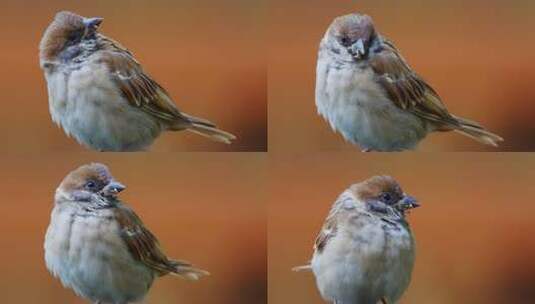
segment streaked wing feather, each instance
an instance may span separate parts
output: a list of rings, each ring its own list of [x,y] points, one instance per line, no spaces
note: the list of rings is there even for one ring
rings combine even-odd
[[[176,261],[170,261],[161,250],[157,239],[149,230],[145,228],[140,218],[135,213],[133,210],[124,205],[120,205],[116,210],[116,217],[121,228],[121,236],[135,259],[143,263],[157,272],[161,275],[176,271]],[[179,264],[187,266],[192,266],[188,263],[179,261]]]
[[[316,239],[314,248],[317,254],[318,253],[322,253],[325,247],[332,238],[336,235],[337,229],[337,225],[335,219],[335,217],[330,215],[326,220],[321,230]]]
[[[416,115],[440,125],[444,124],[448,125],[457,124],[456,120],[451,116],[435,90],[416,74],[411,69],[394,45],[386,39],[382,50],[370,57],[370,63],[373,70],[378,75],[377,79],[379,83],[385,90],[391,99],[398,107],[410,111]]]
[[[177,119],[188,120],[179,110],[174,103],[165,89],[144,72],[141,66],[135,59],[132,54],[121,47],[113,40],[106,38],[104,41],[109,44],[101,53],[101,60],[107,63],[109,68],[112,79],[117,85],[124,96],[130,104],[137,107],[158,118],[169,121],[176,121]]]

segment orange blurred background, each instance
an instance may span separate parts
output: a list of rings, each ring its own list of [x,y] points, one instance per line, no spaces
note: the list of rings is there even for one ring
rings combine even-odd
[[[475,120],[506,139],[498,149],[482,145],[466,137],[453,133],[436,133],[427,137],[419,146],[419,151],[535,151],[535,121],[532,116],[535,111],[535,95],[532,82],[535,77],[535,18],[535,2],[518,0],[507,1],[489,0],[396,1],[376,0],[345,1],[339,0],[300,0],[292,1],[270,0],[270,5],[268,37],[271,45],[268,63],[269,71],[268,75],[270,150],[279,151],[330,151],[335,150],[356,151],[353,146],[345,142],[340,135],[333,133],[328,124],[316,114],[314,93],[316,60],[318,45],[330,23],[337,16],[355,12],[367,13],[373,18],[378,31],[392,40],[415,70],[436,89],[452,113]]]
[[[470,1],[364,1],[317,0],[143,1],[7,1],[0,2],[0,21],[4,74],[0,78],[0,88],[5,96],[0,118],[0,140],[7,151],[0,160],[0,190],[5,199],[1,205],[0,268],[0,291],[5,303],[84,303],[45,270],[42,247],[56,186],[69,171],[86,162],[101,161],[109,166],[117,179],[129,187],[122,195],[160,240],[168,255],[189,261],[210,271],[213,275],[193,284],[170,276],[156,281],[147,298],[148,303],[265,303],[268,294],[270,303],[322,303],[311,274],[290,272],[291,267],[303,264],[312,256],[312,244],[332,203],[343,189],[372,175],[386,173],[395,176],[407,192],[419,198],[423,206],[409,216],[417,240],[417,258],[413,280],[401,303],[525,303],[535,297],[532,286],[535,281],[534,196],[535,157],[528,154],[494,154],[456,153],[359,155],[316,114],[314,99],[315,66],[318,43],[334,17],[356,11],[372,15],[379,31],[393,40],[414,69],[437,90],[452,113],[478,121],[507,140],[497,149],[485,146],[454,133],[432,134],[420,144],[418,151],[535,151],[535,94],[531,88],[535,73],[534,3],[527,1],[474,0]],[[220,154],[202,153],[115,154],[73,153],[87,150],[65,135],[50,119],[45,81],[38,63],[38,46],[42,33],[57,11],[67,9],[86,16],[105,17],[100,31],[126,45],[154,78],[171,93],[181,111],[209,119],[239,137],[233,145],[223,145],[186,132],[162,134],[150,151],[267,151],[267,114],[269,111],[270,155],[255,153]],[[269,223],[269,234],[266,227],[266,211]]]
[[[422,205],[408,216],[416,241],[416,259],[412,282],[400,303],[469,303],[473,304],[532,303],[535,296],[533,285],[535,281],[535,238],[534,205],[535,156],[527,154],[436,153],[432,154],[373,154],[359,156],[354,153],[321,153],[311,156],[302,155],[272,157],[269,170],[268,265],[268,303],[298,303],[319,304],[323,302],[316,288],[312,273],[291,271],[292,267],[305,264],[312,256],[312,247],[331,206],[339,194],[352,184],[379,174],[388,174],[397,179],[405,192],[416,197]]]
[[[231,145],[220,144],[188,132],[168,132],[155,141],[152,151],[265,151],[267,147],[267,107],[265,31],[265,1],[246,1],[238,0],[224,1],[194,0],[176,1],[107,1],[103,0],[81,1],[54,0],[50,1],[8,1],[0,1],[2,15],[0,19],[3,65],[4,73],[0,75],[0,88],[3,93],[3,105],[0,114],[0,126],[3,130],[0,140],[9,151],[87,151],[52,123],[49,113],[47,91],[43,74],[39,67],[38,47],[42,34],[57,12],[61,10],[70,10],[85,16],[97,16],[105,18],[100,30],[104,34],[118,41],[132,51],[145,70],[150,75],[170,93],[178,107],[184,112],[211,120],[224,130],[234,133],[239,139]]]
[[[120,197],[134,209],[148,227],[158,238],[165,253],[171,257],[187,260],[211,272],[211,275],[196,282],[189,282],[176,277],[166,276],[155,281],[144,303],[229,303],[266,303],[266,252],[265,167],[265,155],[257,153],[213,154],[209,153],[151,154],[132,154],[126,159],[123,154],[86,153],[82,154],[56,154],[16,156],[6,156],[0,159],[0,192],[3,196],[0,211],[3,217],[0,223],[0,243],[2,247],[0,254],[0,291],[3,303],[88,303],[76,297],[71,290],[63,288],[59,280],[53,278],[45,268],[43,247],[44,237],[53,203],[55,189],[67,173],[85,163],[99,161],[108,165],[115,178],[128,187]]]

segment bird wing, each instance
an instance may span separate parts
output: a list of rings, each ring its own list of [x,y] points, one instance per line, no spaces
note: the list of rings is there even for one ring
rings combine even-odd
[[[162,275],[174,271],[174,267],[171,265],[170,261],[161,250],[157,239],[149,230],[145,228],[140,218],[136,215],[134,211],[126,206],[122,205],[116,209],[116,217],[119,223],[121,236],[134,258],[151,268]]]
[[[179,119],[189,123],[189,120],[177,107],[165,89],[144,72],[141,66],[129,51],[116,42],[106,37],[103,40],[105,45],[101,48],[99,60],[107,64],[112,79],[128,102],[132,105],[158,118],[175,123]]]
[[[170,273],[175,274],[184,278],[192,280],[196,280],[203,275],[208,275],[208,272],[195,268],[189,263],[185,261],[175,260],[171,260],[163,253],[155,236],[149,230],[145,228],[141,220],[132,209],[120,203],[116,209],[116,217],[119,223],[121,236],[133,257],[153,270],[160,275],[164,275]]]
[[[435,123],[439,126],[458,125],[456,119],[450,114],[438,95],[431,86],[422,79],[410,68],[393,43],[384,39],[382,51],[370,55],[370,64],[375,73],[378,75],[377,82],[381,85],[395,105],[402,109],[409,111],[422,118]]]
[[[322,253],[322,252],[329,241],[336,235],[337,231],[337,222],[335,218],[334,214],[330,214],[327,218],[322,228],[315,241],[314,249],[317,254]]]
[[[314,246],[314,250],[315,254],[321,254],[329,241],[336,235],[337,229],[337,224],[332,212],[327,218],[320,232],[316,238]],[[312,266],[309,264],[300,266],[294,267],[293,266],[292,270],[297,272],[302,271],[308,271],[312,269]]]

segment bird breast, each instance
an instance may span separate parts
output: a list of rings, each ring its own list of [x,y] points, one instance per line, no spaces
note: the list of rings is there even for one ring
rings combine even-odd
[[[124,303],[141,299],[145,294],[153,281],[154,275],[146,266],[133,259],[120,235],[119,227],[116,221],[112,221],[113,215],[109,208],[97,213],[85,211],[68,207],[56,206],[53,211],[51,221],[46,234],[45,243],[45,256],[46,266],[53,275],[59,278],[64,286],[72,288],[78,295],[94,301],[100,301],[116,303]]]
[[[346,140],[372,150],[385,151],[412,149],[426,133],[425,126],[421,120],[414,115],[397,107],[387,96],[384,90],[376,81],[376,76],[372,69],[365,65],[359,67],[354,63],[336,61],[332,54],[326,54],[327,50],[322,50],[318,59],[316,81],[316,104],[318,113],[328,121],[332,129],[341,133]]]
[[[394,301],[400,297],[409,284],[414,262],[414,248],[412,236],[409,229],[403,225],[384,222],[373,216],[364,216],[360,213],[348,218],[345,223],[340,223],[338,227],[338,233],[324,249],[321,253],[315,253],[312,260],[312,266],[320,292],[325,299],[333,301],[337,299],[338,303],[376,303],[381,297],[385,296]]]
[[[135,150],[141,150],[150,145],[162,130],[162,125],[153,117],[133,106],[123,97],[115,83],[111,78],[109,70],[106,65],[95,60],[88,59],[88,61],[81,64],[63,65],[46,73],[49,96],[49,108],[53,121],[62,127],[69,136],[73,136],[79,143],[96,150],[114,151]]]

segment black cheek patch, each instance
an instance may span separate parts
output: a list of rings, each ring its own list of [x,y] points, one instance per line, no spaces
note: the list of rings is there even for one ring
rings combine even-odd
[[[368,204],[370,211],[386,214],[388,213],[388,209],[387,208],[384,204],[377,201],[370,201],[372,202],[368,202]]]
[[[89,193],[85,191],[73,191],[72,194],[72,199],[76,201],[85,202],[90,201],[91,199],[91,193]]]
[[[82,52],[81,47],[77,45],[73,45],[68,47],[63,51],[60,53],[59,57],[62,62],[68,62],[75,58]]]

